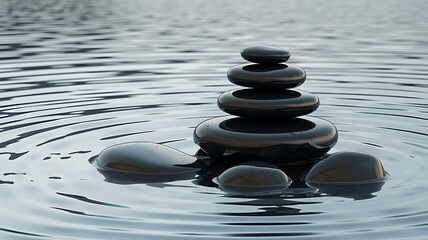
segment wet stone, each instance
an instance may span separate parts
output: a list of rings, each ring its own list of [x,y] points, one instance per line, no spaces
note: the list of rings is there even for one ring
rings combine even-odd
[[[305,179],[308,185],[318,189],[323,192],[331,193],[338,192],[374,192],[380,190],[384,183],[385,179],[388,175],[379,159],[371,155],[355,152],[339,152],[330,155],[313,166],[306,176]]]
[[[240,86],[256,88],[261,89],[278,90],[290,88],[294,88],[300,86],[304,82],[306,78],[306,74],[304,70],[294,65],[288,64],[274,64],[270,65],[258,64],[243,64],[232,67],[227,73],[227,76],[230,82]]]
[[[306,115],[316,110],[319,105],[319,98],[313,94],[304,91],[298,90],[268,91],[263,91],[255,89],[241,89],[237,90],[234,90],[223,93],[218,99],[218,107],[223,111],[232,115],[251,118],[272,119],[289,118]]]
[[[251,160],[264,161],[276,163],[293,163],[304,161],[322,156],[334,146],[338,138],[338,134],[337,130],[333,124],[323,119],[307,116],[276,121],[266,121],[262,124],[256,119],[226,116],[209,119],[201,123],[195,128],[194,135],[194,141],[210,156],[214,158],[232,158],[235,160],[247,161]]]
[[[107,178],[114,179],[123,179],[147,181],[152,181],[174,180],[174,177],[181,175],[193,174],[200,169],[195,167],[196,157],[187,154],[175,149],[155,143],[147,142],[135,142],[131,143],[126,143],[112,146],[103,150],[94,162],[99,171]]]
[[[256,195],[277,194],[289,187],[292,181],[284,172],[274,165],[265,162],[256,161],[252,162],[249,162],[232,167],[228,169],[215,179],[214,180],[219,186],[219,188],[226,192],[231,193],[249,195]]]
[[[266,45],[257,45],[249,47],[248,47],[242,50],[241,53],[242,58],[243,58],[248,61],[256,63],[275,63],[286,62],[290,57],[290,52],[284,49],[280,48],[278,48]]]

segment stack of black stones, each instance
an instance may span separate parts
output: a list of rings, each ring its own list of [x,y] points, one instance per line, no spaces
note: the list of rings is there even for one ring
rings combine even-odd
[[[301,183],[317,188],[323,192],[338,193],[347,193],[355,191],[374,192],[380,189],[387,174],[378,159],[366,154],[351,152],[341,152],[329,155],[325,154],[337,143],[338,131],[332,123],[321,118],[305,116],[316,110],[320,103],[316,95],[294,88],[303,84],[306,79],[306,72],[298,66],[286,63],[290,57],[289,51],[265,45],[258,45],[242,49],[241,56],[250,63],[234,66],[227,73],[228,81],[243,87],[220,94],[217,105],[222,111],[235,116],[226,116],[213,118],[200,123],[194,131],[194,140],[206,154],[216,161],[237,162],[214,179],[220,188],[228,192],[254,194],[281,192],[290,186],[291,181],[286,172]]]
[[[387,175],[379,159],[367,154],[352,152],[327,153],[338,141],[338,131],[332,123],[320,118],[306,116],[318,108],[320,99],[315,95],[295,88],[303,84],[306,79],[306,72],[299,67],[286,63],[291,55],[287,50],[262,45],[245,48],[241,53],[242,57],[253,63],[238,65],[231,68],[227,74],[229,80],[242,88],[222,93],[218,99],[218,105],[221,110],[232,115],[213,118],[200,123],[194,130],[194,140],[200,147],[204,153],[193,156],[163,145],[150,142],[136,142],[120,144],[107,148],[98,156],[90,160],[106,178],[107,181],[121,183],[172,181],[197,177],[199,185],[212,186],[213,182],[226,192],[249,195],[276,194],[293,189],[310,187],[324,193],[370,193],[380,190]]]
[[[261,161],[284,164],[311,161],[322,156],[336,144],[338,137],[338,132],[333,124],[320,118],[305,116],[319,108],[319,98],[315,95],[301,90],[293,89],[303,84],[306,79],[306,74],[304,70],[297,66],[286,63],[291,54],[286,50],[263,45],[246,48],[241,52],[241,56],[252,63],[234,66],[227,73],[228,78],[232,83],[245,87],[223,93],[218,99],[218,106],[222,111],[236,116],[227,116],[210,119],[198,125],[194,132],[194,140],[208,155],[214,158],[227,158]]]

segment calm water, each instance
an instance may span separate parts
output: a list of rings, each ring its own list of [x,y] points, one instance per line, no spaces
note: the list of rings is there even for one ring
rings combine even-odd
[[[0,6],[0,239],[249,239],[291,238],[312,239],[427,239],[428,231],[428,82],[428,14],[428,1],[339,1],[209,1],[34,1],[2,0]],[[107,182],[87,160],[107,147],[119,143],[135,141],[151,141],[165,144],[191,154],[198,150],[192,139],[193,128],[201,121],[210,117],[224,115],[216,106],[216,99],[221,92],[236,88],[226,80],[226,71],[234,65],[243,62],[239,55],[240,49],[259,42],[287,48],[293,53],[290,62],[306,69],[308,80],[299,88],[317,94],[321,100],[321,107],[311,115],[328,119],[336,125],[340,133],[338,143],[332,151],[348,150],[371,154],[380,158],[391,176],[381,191],[365,198],[348,198],[323,195],[297,195],[257,198],[240,198],[228,196],[217,188],[199,185],[193,179],[163,183],[121,185]]]

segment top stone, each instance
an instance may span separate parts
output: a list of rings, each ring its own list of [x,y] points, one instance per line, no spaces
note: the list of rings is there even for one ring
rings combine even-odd
[[[260,63],[265,64],[285,62],[289,59],[290,55],[290,52],[284,49],[274,47],[266,45],[256,45],[254,46],[248,47],[242,50],[241,53],[242,58],[243,58],[248,61],[256,63]]]

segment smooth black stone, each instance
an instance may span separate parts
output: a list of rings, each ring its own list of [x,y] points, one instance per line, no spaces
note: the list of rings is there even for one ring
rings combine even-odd
[[[229,168],[214,180],[219,186],[219,188],[228,193],[248,195],[268,195],[281,193],[284,190],[289,187],[292,181],[286,174],[277,167],[271,164],[264,162],[249,162]]]
[[[248,61],[256,63],[275,63],[286,62],[290,57],[290,52],[284,49],[274,47],[266,45],[256,45],[254,46],[248,47],[242,50],[241,53],[242,58],[243,58]]]
[[[227,73],[227,76],[230,82],[242,86],[262,89],[277,90],[292,88],[299,86],[304,82],[306,78],[306,74],[304,70],[294,65],[288,64],[274,64],[270,65],[258,64],[243,64],[232,67]]]
[[[317,188],[322,192],[329,193],[346,193],[369,192],[379,191],[383,185],[388,174],[384,169],[380,160],[373,156],[366,154],[354,152],[339,152],[330,155],[313,166],[306,176],[305,179],[308,185],[312,187]]]
[[[313,94],[299,90],[266,91],[254,89],[240,89],[226,92],[219,96],[217,103],[219,108],[225,112],[237,116],[252,118],[274,119],[285,118],[290,118],[309,114],[317,109],[319,105],[319,98]]]
[[[183,178],[187,179],[190,174],[194,176],[199,169],[195,164],[197,158],[172,148],[162,145],[150,142],[133,142],[112,146],[107,148],[101,152],[94,162],[99,171],[111,182],[151,182],[179,180]]]
[[[242,163],[244,161],[237,161],[235,162],[233,158],[229,158],[226,160],[221,161],[217,161],[213,158],[207,158],[208,156],[202,149],[198,149],[195,155],[199,159],[204,159],[200,161],[204,163],[203,165],[201,162],[201,169],[198,173],[197,179],[193,182],[198,185],[210,187],[218,187],[218,185],[213,182],[219,182],[215,179],[220,175],[228,169]],[[310,187],[306,184],[304,177],[307,173],[312,167],[320,158],[316,158],[306,162],[292,165],[288,164],[275,164],[275,166],[281,169],[289,178],[293,180],[286,192],[286,194],[299,195],[308,193],[312,194],[317,190]]]
[[[255,119],[226,116],[209,119],[199,124],[194,131],[194,141],[210,156],[214,158],[230,158],[240,161],[265,161],[277,163],[293,163],[305,161],[322,156],[334,146],[338,138],[338,134],[337,130],[333,124],[325,120],[318,118],[306,116],[297,118],[285,119],[278,121],[265,121],[261,123]]]

